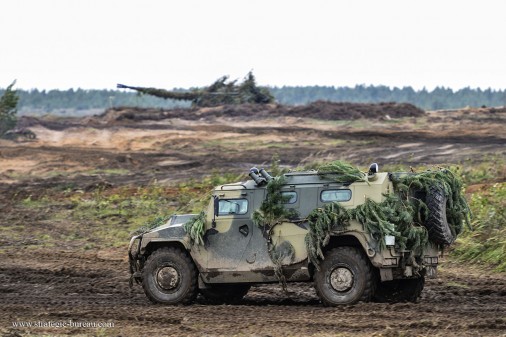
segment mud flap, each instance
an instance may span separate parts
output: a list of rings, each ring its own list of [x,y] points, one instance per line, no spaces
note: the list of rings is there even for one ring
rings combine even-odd
[[[436,278],[437,276],[437,266],[426,266],[425,270],[426,270],[425,276],[428,278]]]
[[[394,280],[393,279],[393,273],[391,268],[379,268],[380,274],[380,276],[381,282],[388,281]]]

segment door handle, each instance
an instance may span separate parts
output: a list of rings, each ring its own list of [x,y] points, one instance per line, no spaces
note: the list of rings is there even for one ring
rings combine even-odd
[[[247,235],[248,237],[249,231],[249,227],[246,225],[244,225],[239,227],[239,232],[246,237]]]

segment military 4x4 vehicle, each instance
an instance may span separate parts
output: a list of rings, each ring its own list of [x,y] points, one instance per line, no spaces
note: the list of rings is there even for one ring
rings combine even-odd
[[[423,288],[425,277],[435,277],[440,249],[454,241],[455,237],[446,220],[446,197],[439,187],[417,192],[417,197],[424,198],[428,209],[420,226],[421,232],[429,235],[426,243],[410,250],[394,228],[391,232],[374,231],[370,225],[357,221],[358,216],[344,218],[343,223],[339,223],[339,210],[352,211],[371,200],[377,205],[394,193],[395,174],[378,172],[378,165],[372,164],[365,181],[339,182],[313,171],[287,173],[282,176],[276,191],[269,190],[269,183],[274,179],[264,170],[251,169],[251,180],[218,186],[214,190],[206,211],[200,214],[174,215],[164,225],[132,238],[129,247],[130,268],[132,279],[141,284],[148,298],[153,302],[166,304],[191,303],[199,293],[212,302],[229,303],[239,300],[246,295],[251,285],[265,283],[314,282],[317,293],[324,305],[350,304],[373,299],[381,301],[417,301]],[[277,204],[291,216],[282,220],[270,218],[270,225],[258,225],[254,215],[260,211],[271,193],[276,192],[283,196]],[[313,226],[318,215],[327,223],[327,230]],[[190,224],[200,227],[201,237],[190,235]],[[314,245],[314,238],[321,238],[319,244]],[[270,214],[263,214],[266,219]]]

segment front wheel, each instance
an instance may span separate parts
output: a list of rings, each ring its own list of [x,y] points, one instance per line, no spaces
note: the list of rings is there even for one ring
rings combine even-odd
[[[195,266],[189,255],[179,249],[172,247],[164,247],[153,252],[148,258],[142,272],[142,285],[146,295],[153,303],[174,304],[188,304],[194,301],[197,295],[197,272]]]
[[[373,271],[369,262],[364,256],[361,251],[354,247],[338,247],[329,251],[325,254],[325,258],[320,265],[320,269],[315,274],[315,287],[317,294],[325,306],[334,306],[344,304],[353,304],[362,301],[369,301],[373,295],[375,286]]]

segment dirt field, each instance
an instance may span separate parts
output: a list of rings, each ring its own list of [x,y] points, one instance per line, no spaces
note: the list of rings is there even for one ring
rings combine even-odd
[[[192,306],[167,307],[150,304],[138,286],[129,289],[126,251],[127,241],[115,246],[88,235],[99,231],[100,224],[70,216],[75,206],[68,202],[58,203],[59,193],[91,194],[98,188],[113,190],[123,186],[145,186],[154,181],[164,186],[218,172],[245,173],[252,166],[268,166],[276,152],[283,166],[299,166],[318,160],[345,159],[365,169],[373,160],[381,165],[435,165],[445,163],[472,165],[506,156],[506,112],[486,109],[422,113],[414,111],[407,117],[378,112],[370,116],[352,114],[343,119],[333,114],[335,107],[317,106],[312,114],[295,115],[274,109],[256,114],[238,113],[229,107],[223,109],[171,112],[136,111],[112,110],[102,116],[79,119],[25,119],[24,124],[37,134],[37,140],[0,141],[0,335],[5,336],[45,335],[120,336],[165,335],[169,336],[228,335],[283,336],[305,335],[328,336],[506,336],[506,276],[485,269],[469,268],[444,259],[437,279],[429,280],[419,303],[380,304],[371,303],[325,309],[319,302],[310,283],[290,285],[288,294],[283,294],[278,284],[253,287],[240,305],[209,305],[201,298]],[[100,328],[80,327],[13,327],[13,322],[69,322],[113,322],[115,327]],[[41,203],[44,198],[51,199],[51,203]]]
[[[506,334],[506,277],[448,264],[443,265],[438,279],[429,281],[419,303],[380,304],[376,303],[361,303],[357,305],[334,308],[322,308],[310,284],[289,285],[289,295],[283,295],[279,285],[253,287],[241,305],[208,305],[199,297],[197,304],[189,306],[166,307],[151,304],[137,286],[131,292],[128,286],[128,267],[122,250],[84,253],[65,250],[53,252],[43,251],[29,251],[21,249],[4,253],[0,269],[1,284],[0,291],[1,324],[5,329],[15,321],[75,321],[114,322],[114,328],[95,329],[71,328],[62,329],[48,328],[15,329],[19,333],[46,334],[148,336],[252,335],[261,336],[327,335],[394,336],[498,336]]]

